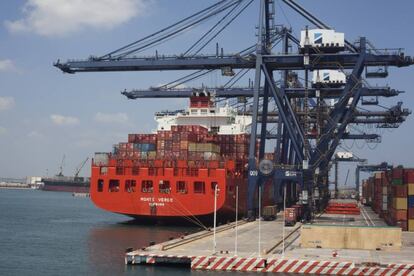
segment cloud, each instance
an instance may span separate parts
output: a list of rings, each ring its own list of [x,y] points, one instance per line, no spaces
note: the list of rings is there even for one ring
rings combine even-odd
[[[0,97],[0,111],[8,110],[13,108],[15,104],[15,101],[13,97]]]
[[[95,121],[102,123],[117,124],[126,124],[129,122],[129,118],[127,114],[125,113],[112,113],[114,114],[109,113],[105,113],[97,112],[94,117]]]
[[[6,59],[4,60],[0,60],[0,72],[7,72],[16,71],[16,67],[13,62],[12,60]]]
[[[44,138],[44,135],[43,134],[39,132],[34,130],[34,131],[29,132],[27,136],[30,138]]]
[[[0,126],[0,136],[4,135],[8,133],[8,130],[5,128]]]
[[[144,14],[149,1],[147,0],[87,0],[27,0],[22,10],[23,18],[13,21],[5,21],[5,25],[8,30],[13,33],[22,32],[33,32],[40,35],[45,36],[65,35],[79,31],[85,28],[110,29],[126,22],[136,16]]]
[[[79,119],[75,117],[65,116],[56,114],[52,114],[50,117],[50,118],[54,124],[61,126],[68,125],[75,125],[79,124]]]

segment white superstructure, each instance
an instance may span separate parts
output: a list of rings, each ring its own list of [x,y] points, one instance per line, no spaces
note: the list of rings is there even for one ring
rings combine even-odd
[[[190,98],[191,103],[189,108],[186,110],[159,112],[155,114],[155,120],[158,122],[157,131],[166,130],[171,130],[171,126],[180,125],[199,125],[207,128],[211,131],[215,132],[220,135],[229,135],[244,134],[249,132],[252,121],[252,117],[248,115],[238,115],[237,110],[226,104],[222,107],[218,107],[210,100],[210,96],[206,96],[203,94],[196,96]]]

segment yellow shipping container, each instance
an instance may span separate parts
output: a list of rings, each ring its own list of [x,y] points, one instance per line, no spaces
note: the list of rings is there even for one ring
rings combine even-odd
[[[197,147],[197,144],[195,143],[189,143],[188,148],[189,151],[196,151]]]
[[[408,195],[414,195],[414,183],[409,183],[408,186]]]
[[[393,201],[393,207],[398,210],[407,210],[407,198],[394,198]]]
[[[414,232],[414,219],[409,219],[408,224],[408,231],[413,232]]]
[[[202,152],[220,153],[220,146],[212,143],[189,143],[188,146],[189,151]]]

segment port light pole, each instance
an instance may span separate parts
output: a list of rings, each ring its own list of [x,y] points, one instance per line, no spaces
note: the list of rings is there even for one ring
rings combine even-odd
[[[261,255],[261,204],[262,188],[260,184],[259,188],[258,205],[259,203],[258,214],[258,231],[259,229],[258,238],[258,252],[259,258]]]
[[[238,186],[236,186],[236,199],[235,197],[236,204],[235,202],[236,209],[235,214],[236,212],[235,219],[235,251],[234,255],[237,256],[238,246]]]
[[[217,243],[216,242],[216,233],[217,215],[217,199],[219,188],[218,190],[218,186],[216,183],[214,190],[214,220],[213,237],[213,254],[217,253],[216,252]]]
[[[285,232],[286,214],[285,210],[286,208],[286,183],[284,186],[283,204],[283,222],[282,239],[282,258],[286,257],[285,256]]]

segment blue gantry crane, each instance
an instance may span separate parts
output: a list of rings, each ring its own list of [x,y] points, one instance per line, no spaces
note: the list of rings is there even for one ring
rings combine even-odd
[[[387,162],[383,162],[375,165],[371,164],[358,164],[355,171],[355,184],[358,197],[359,196],[361,196],[360,185],[360,173],[363,172],[378,172],[389,171],[393,169],[393,166],[387,163]]]
[[[131,99],[154,97],[162,98],[177,97],[188,97],[200,89],[209,91],[219,98],[250,98],[252,120],[248,165],[248,216],[254,219],[256,210],[255,196],[258,192],[258,186],[270,182],[275,188],[274,200],[276,204],[281,200],[282,187],[287,186],[293,191],[298,183],[301,187],[300,201],[305,207],[307,219],[311,219],[315,206],[323,206],[328,198],[328,174],[332,158],[342,139],[361,139],[378,141],[380,135],[364,133],[351,133],[348,129],[352,126],[371,124],[381,128],[398,127],[411,112],[403,108],[401,104],[384,111],[361,110],[358,106],[362,97],[394,97],[403,92],[387,87],[370,87],[363,77],[364,71],[366,78],[387,78],[389,67],[406,67],[414,64],[413,58],[405,55],[401,50],[389,51],[378,50],[363,36],[355,43],[344,40],[344,46],[333,43],[315,47],[316,40],[322,40],[324,30],[333,29],[293,0],[281,1],[322,31],[316,32],[306,27],[301,38],[294,37],[292,29],[275,24],[275,0],[221,0],[202,10],[152,34],[102,56],[93,56],[85,60],[57,61],[54,65],[65,73],[179,70],[192,71],[185,76],[167,84],[143,90],[122,91],[123,95]],[[252,4],[259,2],[258,40],[255,44],[234,54],[227,54],[216,44],[216,54],[200,54],[212,41]],[[180,54],[172,55],[160,54],[157,50],[153,56],[137,56],[142,53],[214,17],[219,19],[203,35]],[[223,87],[179,88],[180,84],[198,79],[217,70],[231,79]],[[324,80],[329,77],[324,70],[335,70],[346,75],[343,83],[322,82],[318,83],[310,80],[310,74],[321,74]],[[263,161],[266,143],[270,139],[276,139],[273,162]],[[235,83],[249,72],[253,72],[254,80],[246,87],[234,87]],[[257,157],[255,148],[257,136],[261,139]],[[281,47],[279,54],[272,51],[277,44]],[[278,72],[281,76],[280,80],[275,80]],[[333,104],[326,104],[331,99]]]

